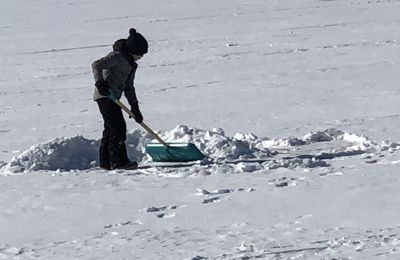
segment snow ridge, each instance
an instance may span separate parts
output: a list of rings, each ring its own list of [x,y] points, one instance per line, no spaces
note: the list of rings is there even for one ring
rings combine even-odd
[[[314,132],[310,132],[301,137],[289,137],[270,139],[266,137],[258,137],[251,133],[237,133],[232,136],[226,136],[223,129],[217,128],[210,130],[204,130],[181,125],[171,130],[158,132],[162,138],[168,142],[192,142],[208,157],[201,164],[179,170],[183,175],[197,173],[209,174],[213,172],[251,172],[278,168],[282,167],[289,168],[302,167],[306,168],[323,167],[329,165],[326,161],[337,157],[348,156],[385,151],[391,152],[400,149],[400,144],[384,140],[381,144],[370,140],[366,137],[352,133],[348,133],[337,129],[330,129]],[[1,174],[5,175],[10,174],[42,170],[53,171],[87,170],[98,166],[98,148],[101,141],[87,139],[81,136],[76,136],[69,138],[63,137],[55,139],[45,143],[35,145],[14,158],[7,164],[2,163]],[[126,142],[129,157],[143,164],[149,163],[151,159],[145,153],[145,145],[151,141],[151,136],[137,129],[128,134]],[[319,143],[325,144],[320,149],[302,151],[303,147]]]

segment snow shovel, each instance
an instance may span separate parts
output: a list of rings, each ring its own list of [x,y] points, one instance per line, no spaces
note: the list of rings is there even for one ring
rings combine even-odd
[[[200,160],[205,157],[197,148],[194,144],[190,143],[167,143],[162,140],[154,131],[143,122],[139,124],[150,134],[156,139],[157,139],[159,143],[151,143],[147,144],[145,150],[151,157],[154,162],[188,162],[193,161]],[[134,114],[121,102],[117,98],[110,92],[108,97],[112,100],[126,112],[128,113],[130,117],[135,118]]]

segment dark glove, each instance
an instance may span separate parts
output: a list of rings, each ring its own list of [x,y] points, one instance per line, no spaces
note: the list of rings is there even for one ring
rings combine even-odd
[[[96,82],[95,85],[97,87],[99,94],[103,96],[108,96],[109,94],[108,88],[109,89],[107,82],[103,80],[100,80]]]
[[[135,117],[135,121],[140,124],[141,122],[142,124],[143,118],[143,117],[140,111],[138,104],[137,103],[131,106],[131,111],[134,115]]]

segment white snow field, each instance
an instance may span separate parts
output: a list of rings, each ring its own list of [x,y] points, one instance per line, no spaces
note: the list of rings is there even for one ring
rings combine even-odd
[[[121,1],[93,0],[1,0],[0,8],[0,259],[360,259],[400,259],[400,83],[399,0],[246,0],[177,0]],[[102,129],[102,120],[96,104],[92,99],[94,85],[90,63],[110,52],[113,41],[127,37],[130,27],[134,27],[149,40],[149,52],[139,63],[135,84],[145,121],[168,142],[191,141],[207,156],[204,160],[186,164],[157,165],[144,153],[144,146],[153,139],[128,117],[128,151],[130,159],[139,161],[140,168],[129,171],[106,171],[98,169],[97,152]]]

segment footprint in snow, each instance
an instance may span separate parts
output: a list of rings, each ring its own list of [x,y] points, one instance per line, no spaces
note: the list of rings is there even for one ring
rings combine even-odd
[[[252,192],[256,190],[254,188],[250,188],[244,189],[246,188],[230,189],[220,189],[213,191],[209,191],[204,189],[198,188],[197,189],[198,193],[195,195],[203,195],[208,196],[217,195],[226,194],[234,192]]]
[[[296,186],[297,184],[297,179],[292,177],[292,178],[285,177],[281,177],[281,178],[269,180],[269,184],[279,188],[291,186]]]
[[[382,154],[369,153],[369,154],[362,155],[361,158],[364,159],[364,163],[369,164],[374,164],[379,162],[379,158],[383,158],[385,156]]]
[[[378,159],[370,159],[372,160],[368,160],[364,161],[364,163],[369,164],[374,164],[378,162]]]
[[[343,176],[343,173],[339,171],[334,171],[334,169],[326,169],[328,170],[324,170],[320,173],[318,174],[322,177],[331,176]]]
[[[234,191],[233,189],[220,189],[215,191],[211,191],[211,192],[204,189],[199,188],[197,189],[198,191],[197,195],[204,195],[208,196],[213,195],[225,194],[230,193]]]
[[[106,229],[114,227],[118,227],[130,225],[139,225],[144,224],[139,220],[135,221],[130,221],[122,222],[115,224],[110,224],[103,227]]]
[[[138,211],[141,213],[145,213],[158,212],[168,210],[176,209],[179,207],[177,206],[168,206],[156,207],[152,206],[152,207],[145,208],[141,210]]]
[[[234,192],[252,192],[256,190],[254,188],[250,188],[244,189],[246,188],[230,189],[220,189],[213,191],[209,191],[204,189],[198,188],[198,193],[195,195],[206,196],[215,196],[215,197],[204,199],[202,202],[202,204],[206,204],[210,203],[219,202],[226,197],[221,196],[217,196],[215,195],[219,195],[228,194]]]
[[[191,260],[199,260],[208,259],[206,257],[198,256],[194,256],[196,257],[192,257]]]
[[[175,205],[173,206],[168,206],[154,207],[154,206],[142,209],[143,210],[139,210],[140,213],[159,213],[155,215],[158,218],[171,218],[176,216],[176,212],[172,211],[173,212],[164,212],[162,211],[174,210],[178,209],[180,207],[186,207],[183,205],[179,206]]]
[[[217,196],[218,197],[207,198],[209,199],[204,199],[202,202],[202,204],[206,204],[211,203],[220,202],[221,197]]]
[[[156,216],[159,218],[171,218],[176,216],[176,212],[173,212],[169,213],[165,213],[157,214]]]

